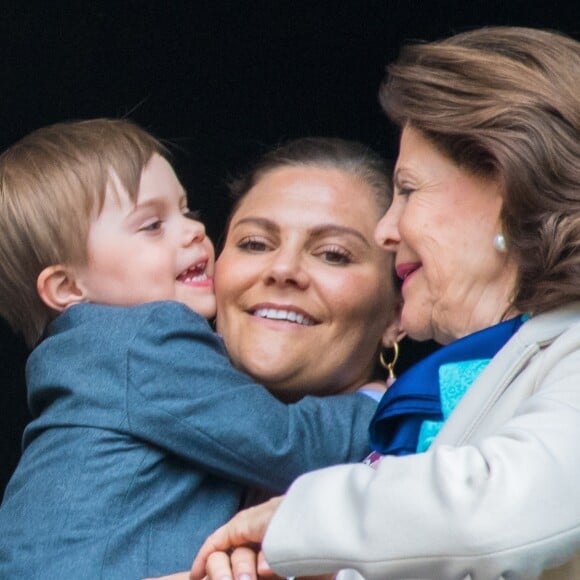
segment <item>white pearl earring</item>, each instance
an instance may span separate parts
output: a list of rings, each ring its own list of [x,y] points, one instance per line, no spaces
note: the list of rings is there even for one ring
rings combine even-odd
[[[502,233],[499,233],[494,236],[493,242],[493,246],[497,251],[501,253],[505,253],[507,250],[507,245],[505,237]]]

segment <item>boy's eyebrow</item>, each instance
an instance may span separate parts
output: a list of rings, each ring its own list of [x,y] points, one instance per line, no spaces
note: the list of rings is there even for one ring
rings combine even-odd
[[[370,247],[368,240],[357,230],[354,228],[333,223],[329,223],[325,224],[320,224],[308,230],[313,237],[332,234],[341,235],[350,235],[360,240],[365,246]],[[249,223],[257,225],[269,231],[278,231],[279,227],[273,222],[267,218],[253,217],[250,216],[239,220],[232,224],[232,229],[244,224]]]
[[[163,197],[148,198],[140,203],[138,199],[126,215],[123,220],[130,223],[136,216],[138,217],[141,212],[149,210],[157,210],[158,207],[167,203],[167,199]],[[187,207],[187,197],[184,193],[179,199],[179,204],[181,210]]]
[[[143,201],[136,200],[134,205],[130,213],[132,213],[141,209],[146,209],[149,207],[153,207],[170,203],[168,199],[162,195],[158,197],[152,197],[147,199]],[[186,207],[188,202],[186,194],[185,193],[179,197],[178,203],[180,207],[182,206]]]

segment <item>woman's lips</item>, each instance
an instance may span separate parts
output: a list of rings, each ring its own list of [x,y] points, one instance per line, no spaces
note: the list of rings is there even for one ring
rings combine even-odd
[[[262,319],[266,319],[278,322],[288,322],[302,326],[312,326],[318,324],[318,321],[313,318],[310,314],[296,307],[285,305],[261,304],[253,307],[249,311],[252,315]]]
[[[406,263],[398,264],[395,269],[397,276],[402,282],[402,286],[404,286],[408,279],[420,268],[421,265],[418,261],[413,263]]]

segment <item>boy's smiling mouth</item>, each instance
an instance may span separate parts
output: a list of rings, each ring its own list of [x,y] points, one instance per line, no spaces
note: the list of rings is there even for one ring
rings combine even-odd
[[[177,276],[176,280],[185,284],[197,284],[206,282],[211,279],[207,274],[206,270],[208,262],[207,260],[203,260],[189,267]]]

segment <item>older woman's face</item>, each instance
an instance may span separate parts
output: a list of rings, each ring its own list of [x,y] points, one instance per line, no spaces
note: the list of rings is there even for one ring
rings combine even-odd
[[[381,215],[372,190],[364,181],[338,169],[307,167],[284,167],[269,172],[249,191],[232,218],[224,248],[216,265],[215,282],[218,306],[218,331],[222,334],[233,363],[267,386],[282,398],[292,399],[304,394],[326,394],[353,389],[368,381],[383,331],[392,318],[395,301],[392,285],[392,256],[377,246],[372,233]]]
[[[499,322],[507,309],[515,286],[516,269],[505,253],[498,252],[493,245],[494,236],[502,230],[499,216],[502,205],[501,188],[496,181],[479,178],[459,167],[440,152],[417,130],[408,127],[403,130],[395,173],[395,195],[393,203],[377,227],[377,241],[396,254],[396,274],[403,280],[402,287],[403,298],[402,325],[409,335],[418,340],[434,339],[444,344]]]

